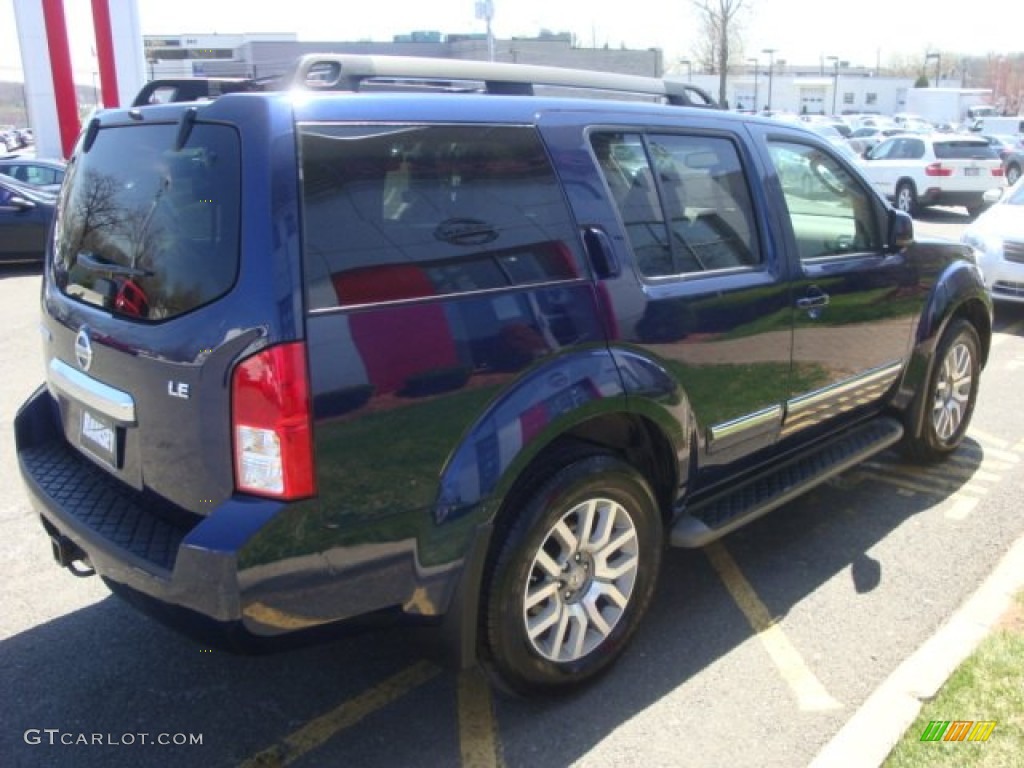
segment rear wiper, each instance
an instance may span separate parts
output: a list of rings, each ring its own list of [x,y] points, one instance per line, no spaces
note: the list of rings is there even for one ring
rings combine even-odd
[[[76,263],[90,271],[106,273],[112,275],[134,277],[150,277],[154,275],[154,271],[119,264],[108,260],[94,253],[82,251],[76,255]]]

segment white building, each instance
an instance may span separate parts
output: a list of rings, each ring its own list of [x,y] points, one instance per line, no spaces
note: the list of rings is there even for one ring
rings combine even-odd
[[[836,69],[828,66],[812,68],[787,66],[780,70],[773,70],[770,76],[766,66],[755,70],[751,67],[727,77],[726,97],[731,108],[758,111],[770,108],[776,111],[816,114],[871,113],[891,114],[906,111],[907,92],[913,87],[916,78],[879,76],[867,69]],[[706,90],[717,99],[719,86],[719,75],[694,74],[666,74],[667,79],[690,82]],[[943,79],[942,86],[959,87],[959,80]]]

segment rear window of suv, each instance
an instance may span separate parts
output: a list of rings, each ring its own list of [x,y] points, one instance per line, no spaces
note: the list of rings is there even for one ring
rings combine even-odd
[[[203,306],[225,294],[235,282],[239,263],[240,150],[237,132],[228,126],[196,124],[181,149],[174,149],[180,129],[177,123],[101,128],[88,151],[80,152],[70,167],[63,203],[55,230],[53,266],[56,285],[69,297],[107,309],[114,314],[144,322],[160,322]]]
[[[998,159],[998,155],[993,147],[985,141],[950,140],[952,141],[935,141],[934,146],[934,151],[937,159]]]

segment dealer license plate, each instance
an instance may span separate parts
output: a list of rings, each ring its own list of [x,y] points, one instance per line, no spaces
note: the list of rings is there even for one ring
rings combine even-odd
[[[83,410],[81,420],[80,444],[82,448],[112,466],[117,467],[117,435],[116,430],[112,422],[104,417],[92,413],[87,410]]]

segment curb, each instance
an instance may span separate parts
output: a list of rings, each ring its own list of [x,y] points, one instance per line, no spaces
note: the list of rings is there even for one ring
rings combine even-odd
[[[879,766],[916,718],[924,701],[934,696],[953,672],[976,648],[1008,609],[1015,594],[1024,587],[1024,535],[1014,544],[981,585],[940,629],[893,671],[809,764],[809,768],[858,768]]]

